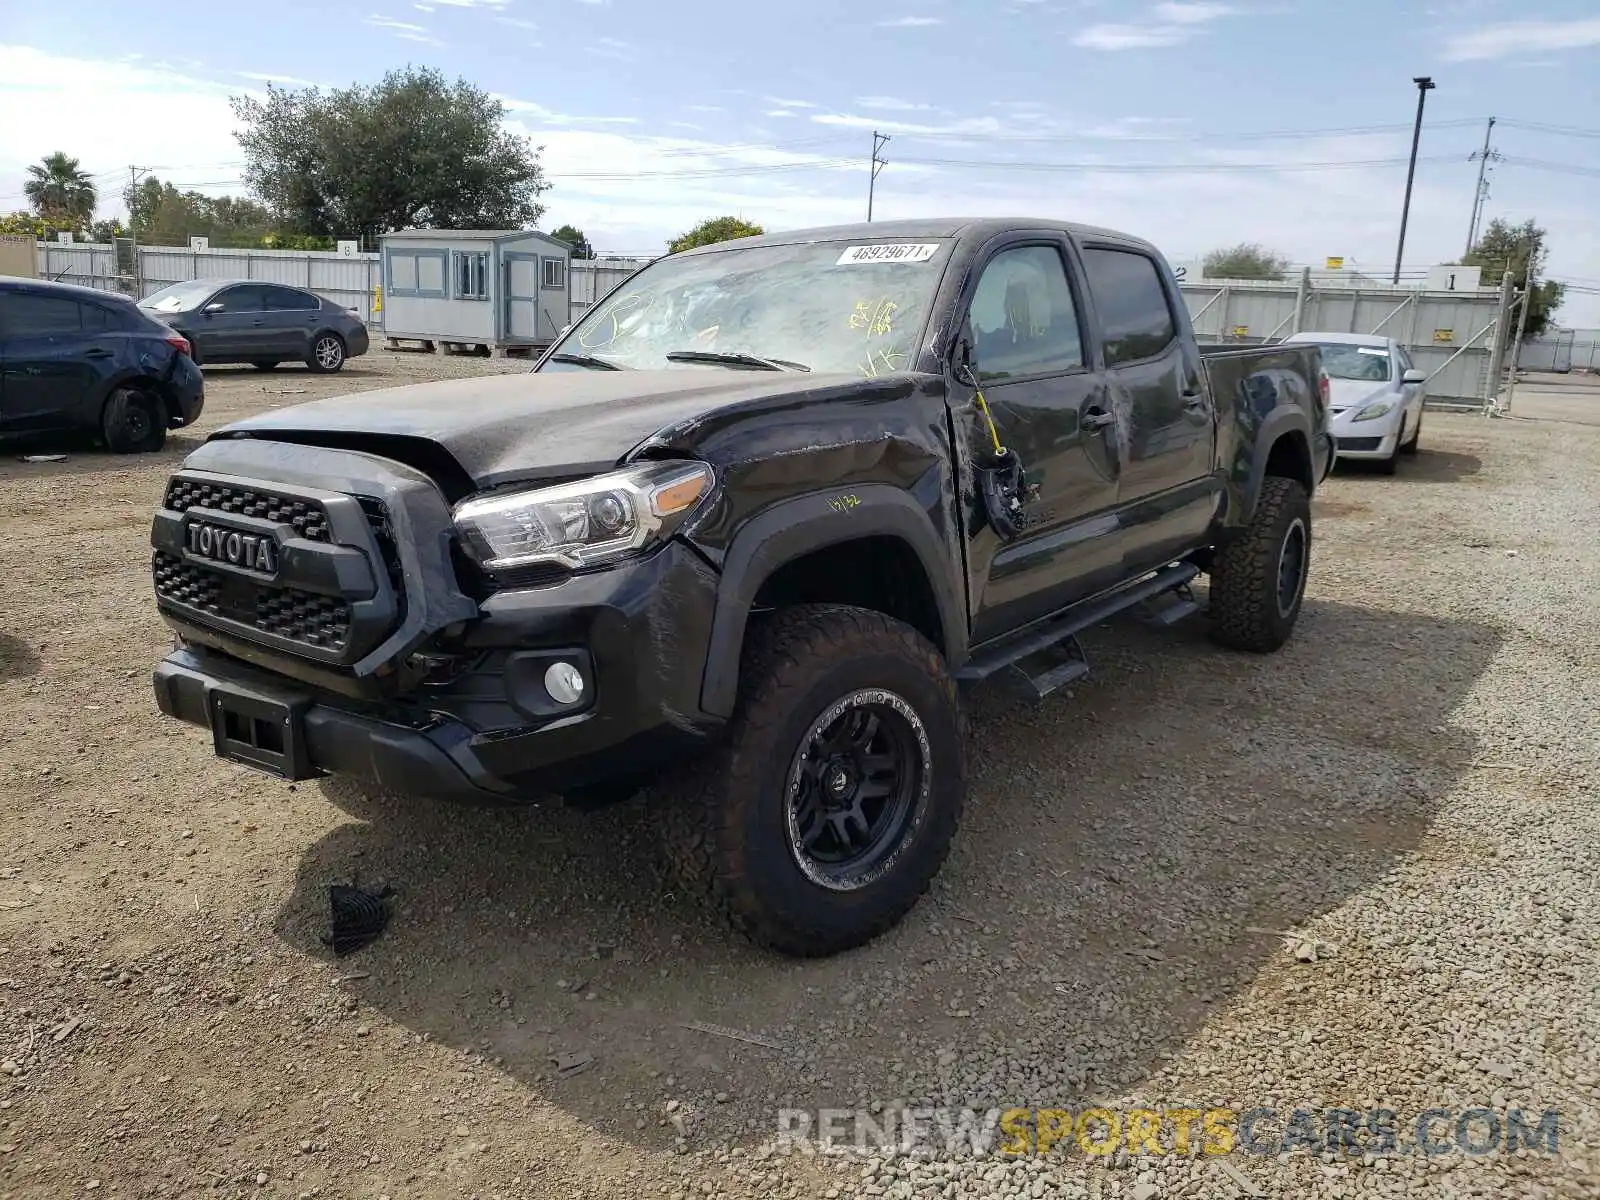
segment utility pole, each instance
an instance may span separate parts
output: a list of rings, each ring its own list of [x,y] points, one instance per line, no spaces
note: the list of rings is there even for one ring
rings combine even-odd
[[[1484,145],[1481,151],[1474,152],[1469,161],[1478,160],[1480,165],[1477,179],[1466,247],[1464,254],[1469,254],[1475,244],[1477,231],[1488,189],[1486,174],[1489,161],[1501,159],[1499,152],[1491,148],[1492,131],[1497,119],[1491,116],[1488,121]]]
[[[1408,219],[1426,95],[1429,90],[1433,90],[1436,86],[1430,77],[1414,77],[1413,81],[1416,85],[1419,93],[1412,146],[1408,171],[1398,245],[1392,282],[1398,285]]]
[[[135,301],[141,300],[140,291],[138,245],[135,225],[138,181],[141,174],[148,173],[150,169],[130,165],[130,186],[128,198],[129,220],[129,232],[131,244],[131,271]],[[115,246],[115,239],[113,239],[113,270],[120,274],[116,261]]]
[[[1505,405],[1500,411],[1502,415],[1510,413],[1516,390],[1518,362],[1535,290],[1533,251],[1530,250],[1528,269],[1523,291],[1522,306],[1510,358],[1510,378],[1507,387]]]
[[[880,153],[882,149],[891,139],[888,135],[883,135],[873,130],[873,144],[869,185],[869,196],[867,214],[867,221],[871,223],[873,216],[873,206],[876,178],[886,164]]]

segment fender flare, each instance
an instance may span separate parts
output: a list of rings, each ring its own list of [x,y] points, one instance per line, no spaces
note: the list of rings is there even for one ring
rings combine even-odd
[[[1256,432],[1249,478],[1243,506],[1243,523],[1247,523],[1253,518],[1260,496],[1272,447],[1278,441],[1286,436],[1297,437],[1305,453],[1313,490],[1319,477],[1319,465],[1316,461],[1316,452],[1310,421],[1304,412],[1297,408],[1284,406],[1268,414]]]
[[[731,717],[737,697],[742,647],[753,600],[763,584],[776,570],[800,557],[829,546],[876,536],[898,537],[912,549],[929,581],[937,608],[947,659],[956,664],[965,657],[966,631],[964,608],[949,571],[939,569],[950,555],[928,515],[915,498],[904,490],[885,484],[856,484],[844,490],[860,502],[846,509],[835,508],[841,490],[806,495],[777,503],[750,519],[736,535],[725,557],[716,597],[700,703],[707,715]]]

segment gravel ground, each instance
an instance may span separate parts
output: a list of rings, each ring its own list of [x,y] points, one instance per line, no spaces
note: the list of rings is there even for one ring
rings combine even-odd
[[[213,759],[204,734],[157,717],[146,679],[170,641],[149,600],[146,530],[165,475],[200,434],[176,436],[166,454],[132,461],[76,451],[66,464],[0,463],[0,700],[0,1020],[0,1196],[736,1197],[1600,1196],[1600,898],[1596,768],[1600,390],[1555,389],[1524,388],[1511,421],[1429,413],[1420,456],[1392,479],[1341,469],[1318,500],[1314,576],[1297,640],[1272,658],[1227,655],[1192,628],[1106,627],[1087,640],[1094,675],[1039,707],[981,694],[971,706],[972,807],[953,857],[926,903],[872,947],[825,962],[795,963],[755,953],[662,883],[635,806],[594,813],[447,809],[330,784],[283,785]],[[1395,1109],[1402,1132],[1427,1108],[1474,1109],[1560,1110],[1559,1154],[1518,1153],[1087,1156],[1068,1140],[1046,1157],[811,1155],[773,1146],[780,1108],[866,1107],[880,1123],[904,1106],[1083,1107]],[[518,363],[373,353],[336,378],[211,370],[204,430],[267,405],[429,376],[522,368]],[[330,882],[394,885],[396,914],[383,939],[343,960],[320,945]],[[771,1045],[685,1026],[706,1021]]]

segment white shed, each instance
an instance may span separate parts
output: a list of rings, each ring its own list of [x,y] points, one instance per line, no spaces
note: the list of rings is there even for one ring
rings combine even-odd
[[[441,352],[458,347],[482,347],[496,354],[546,347],[570,321],[570,246],[535,230],[433,230],[411,229],[384,235],[380,241],[383,269],[383,329],[391,347],[399,340],[420,341]]]

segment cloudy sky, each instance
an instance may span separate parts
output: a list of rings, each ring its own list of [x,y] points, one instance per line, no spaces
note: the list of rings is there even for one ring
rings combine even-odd
[[[82,159],[115,213],[130,162],[200,191],[237,191],[241,165],[227,97],[267,83],[346,85],[412,62],[463,76],[504,99],[511,124],[539,142],[552,184],[544,228],[573,222],[605,253],[659,253],[666,239],[705,217],[736,212],[771,229],[863,218],[873,130],[890,134],[874,215],[1043,214],[1109,225],[1152,238],[1177,262],[1241,240],[1261,242],[1304,264],[1333,255],[1378,274],[1392,268],[1419,73],[1433,75],[1405,260],[1413,268],[1450,260],[1463,250],[1486,118],[1498,117],[1488,215],[1537,219],[1551,230],[1553,273],[1595,293],[1571,295],[1562,323],[1600,327],[1600,10],[1594,0],[824,0],[762,4],[718,0],[279,0],[268,8],[220,4],[176,10],[149,0],[0,1],[0,211],[20,207],[24,165],[58,149]]]

